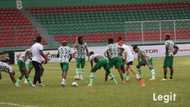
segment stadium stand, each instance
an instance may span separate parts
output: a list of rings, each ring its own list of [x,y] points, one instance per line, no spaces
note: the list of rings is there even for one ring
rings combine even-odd
[[[32,44],[33,40],[34,37],[40,35],[35,27],[33,27],[31,21],[24,16],[21,11],[17,10],[18,9],[8,8],[0,8],[0,38],[1,36],[0,43],[0,47],[9,47],[24,46],[28,46]]]
[[[142,32],[138,29],[132,31],[126,32],[125,25],[125,21],[134,21],[157,20],[165,20],[186,19],[190,19],[190,3],[160,3],[158,4],[148,4],[114,5],[102,5],[94,6],[62,7],[55,7],[51,8],[51,7],[32,8],[28,9],[31,13],[34,18],[45,28],[46,28],[49,34],[55,36],[56,41],[60,41],[64,39],[69,39],[74,38],[72,34],[85,35],[89,40],[86,41],[100,42],[104,41],[111,36],[116,32],[120,34],[119,36],[123,36],[127,35],[126,40],[129,41],[141,41],[143,37],[140,37],[141,33]],[[160,31],[145,30],[148,28],[154,28],[154,25],[145,26],[144,37],[144,41],[156,41],[160,40]],[[184,39],[190,38],[188,34],[189,29],[190,25],[185,26],[181,25],[182,26],[177,26],[177,32],[184,31],[188,31],[178,35],[177,39]],[[166,30],[161,32],[164,34],[168,32],[173,32],[173,25],[170,25],[170,27],[166,26],[161,27]],[[93,34],[100,39],[90,39]],[[57,38],[62,38],[60,40]]]
[[[173,23],[165,22],[167,20],[183,20],[190,19],[190,2],[187,0],[181,0],[180,2],[177,0],[172,0],[167,1],[159,0],[144,0],[146,1],[136,0],[132,1],[128,0],[97,0],[96,3],[92,2],[85,2],[85,0],[78,1],[72,0],[57,0],[57,2],[51,0],[47,0],[46,3],[42,3],[42,1],[38,0],[23,0],[24,10],[19,10],[15,9],[13,2],[7,3],[11,1],[0,1],[0,35],[2,39],[0,41],[0,47],[12,47],[27,46],[31,45],[34,37],[42,34],[41,31],[37,30],[37,26],[34,25],[34,21],[40,24],[42,28],[46,30],[48,35],[43,35],[48,38],[49,36],[53,37],[55,41],[59,42],[63,40],[68,40],[72,42],[75,40],[75,37],[80,35],[85,36],[86,40],[93,43],[100,42],[105,42],[106,39],[112,37],[121,36],[128,41],[142,41],[146,42],[151,41],[156,41],[160,42],[163,38],[163,35],[167,33],[174,35],[174,27]],[[176,29],[175,33],[176,37],[172,36],[177,40],[190,40],[190,20],[187,24],[185,21],[183,22],[176,23]],[[161,26],[162,31],[159,30],[159,23],[155,22],[157,24],[150,24],[144,23],[143,28],[143,35],[140,23],[134,23],[132,22],[147,21],[151,21],[164,21]],[[32,16],[30,17],[26,16],[23,12],[24,11],[28,13]],[[47,45],[47,40],[43,42]],[[5,4],[10,4],[6,6]]]

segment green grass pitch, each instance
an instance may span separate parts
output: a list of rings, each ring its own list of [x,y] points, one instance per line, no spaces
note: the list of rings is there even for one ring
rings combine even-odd
[[[75,68],[75,63],[70,64],[70,70],[68,75],[67,86],[63,88],[60,85],[61,71],[58,63],[49,63],[44,66],[45,70],[43,77],[43,81],[48,86],[34,88],[30,87],[23,83],[20,88],[14,87],[6,73],[2,73],[2,80],[0,80],[0,107],[61,107],[190,107],[190,84],[189,86],[190,79],[190,57],[175,57],[175,67],[174,80],[162,81],[161,80],[163,76],[162,70],[162,66],[163,58],[155,58],[154,61],[155,68],[157,72],[157,79],[154,81],[148,81],[150,74],[147,68],[143,69],[144,78],[145,78],[146,87],[142,88],[132,76],[128,84],[124,84],[120,83],[119,85],[114,85],[113,81],[104,82],[104,72],[101,70],[97,72],[96,79],[95,83],[93,87],[87,87],[88,81],[90,66],[89,62],[87,63],[85,75],[85,79],[79,83],[79,87],[71,87],[71,83],[73,79]],[[153,93],[160,94],[169,94],[169,92],[174,92],[177,96],[175,102],[171,102],[167,104],[160,102],[153,102]],[[19,74],[18,69],[15,65],[14,68],[16,71],[16,78]],[[119,76],[117,72],[113,72],[116,76],[118,81],[120,82]],[[33,71],[31,75],[33,77]]]

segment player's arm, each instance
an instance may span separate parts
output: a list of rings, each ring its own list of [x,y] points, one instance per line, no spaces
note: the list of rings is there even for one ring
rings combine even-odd
[[[174,46],[174,53],[173,51],[174,55],[176,55],[179,49],[179,47],[175,45]]]
[[[127,63],[127,61],[128,55],[126,51],[124,53],[124,58]]]
[[[137,60],[139,64],[141,60],[141,59],[139,54],[140,54],[139,52],[137,55]]]
[[[44,64],[45,63],[46,64],[48,60],[47,57],[42,50],[39,50],[40,54],[45,60]]]
[[[91,68],[93,67],[93,59],[90,60]]]
[[[57,57],[60,57],[60,53],[58,49],[57,53]]]
[[[105,56],[110,60],[111,59],[109,51],[109,49],[107,49],[104,53]]]
[[[89,52],[86,42],[85,44],[85,48],[87,55],[88,59],[90,59],[89,56]]]
[[[77,48],[78,38],[77,36],[75,39],[75,44],[74,42],[73,48],[76,49]]]

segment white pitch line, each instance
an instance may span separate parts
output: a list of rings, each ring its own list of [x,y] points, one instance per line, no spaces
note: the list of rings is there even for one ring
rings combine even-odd
[[[18,107],[37,107],[39,106],[27,105],[23,105],[10,102],[0,102],[0,105],[6,105]]]

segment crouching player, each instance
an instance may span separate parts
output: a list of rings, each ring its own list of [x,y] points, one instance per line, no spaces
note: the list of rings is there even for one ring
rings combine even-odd
[[[4,62],[0,61],[0,80],[2,78],[1,73],[1,71],[7,72],[9,75],[13,83],[14,85],[16,81],[14,76],[15,74],[15,72],[13,70],[11,66]]]
[[[113,42],[115,41],[111,38],[109,39],[108,40],[108,45],[106,50],[104,54],[106,55],[104,56],[107,56],[109,60],[109,64],[110,68],[113,68],[115,65],[115,67],[118,71],[121,79],[123,83],[124,78],[123,77],[123,73],[122,69],[123,71],[122,67],[124,64],[123,65],[123,60],[121,56],[121,55],[123,51],[123,49],[119,47],[120,46],[116,43]]]
[[[25,78],[26,79],[28,84],[33,87],[34,87],[34,86],[31,79],[30,80],[29,73],[28,68],[30,68],[26,66],[31,66],[26,63],[28,59],[31,59],[31,52],[28,48],[24,53],[21,53],[17,55],[17,63],[19,70],[21,74],[17,80],[16,81],[15,86],[18,87],[20,86],[20,82],[23,78],[24,76]]]
[[[56,56],[58,56],[61,63],[60,62],[60,66],[62,71],[62,78],[61,85],[63,86],[67,85],[66,84],[67,73],[69,69],[69,62],[70,62],[72,58],[72,54],[71,49],[68,45],[67,47],[67,41],[63,41],[62,44],[63,45],[58,48],[58,55]]]
[[[90,55],[91,69],[90,77],[90,81],[88,85],[88,86],[92,86],[93,84],[94,78],[95,80],[95,75],[96,71],[102,67],[103,67],[106,72],[105,75],[105,81],[109,80],[108,79],[108,75],[112,78],[115,84],[117,84],[117,82],[115,78],[114,77],[114,76],[110,71],[109,63],[107,59],[103,56],[96,54],[95,55],[93,51],[88,55]]]
[[[137,52],[138,59],[138,63],[136,67],[138,71],[137,75],[137,79],[139,77],[141,77],[141,67],[147,65],[151,73],[151,77],[150,80],[155,80],[155,71],[153,67],[152,58],[146,55],[145,52],[144,52],[141,50],[136,46],[134,46],[133,49],[136,54]]]

